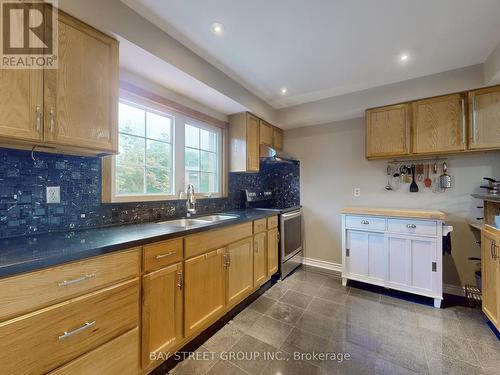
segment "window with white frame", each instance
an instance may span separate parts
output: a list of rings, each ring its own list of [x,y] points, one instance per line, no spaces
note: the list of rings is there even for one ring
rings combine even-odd
[[[130,100],[121,98],[119,105],[119,154],[113,158],[111,170],[112,192],[110,201],[119,202],[150,201],[155,200],[178,199],[181,192],[185,191],[188,184],[192,184],[198,196],[218,197],[222,195],[223,168],[222,141],[223,133],[222,128],[192,118],[182,113],[174,111],[144,100]]]

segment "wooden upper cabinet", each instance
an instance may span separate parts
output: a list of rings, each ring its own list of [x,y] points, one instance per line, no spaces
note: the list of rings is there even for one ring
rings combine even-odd
[[[225,255],[225,266],[227,270],[226,285],[227,292],[226,295],[227,305],[232,306],[238,303],[248,296],[252,290],[253,284],[253,275],[252,258],[253,260],[252,236],[228,246]]]
[[[247,112],[244,112],[229,116],[230,128],[230,172],[259,172],[259,155],[260,133],[260,122],[259,118]]]
[[[5,138],[29,141],[40,141],[42,138],[43,94],[43,74],[41,70],[30,70],[0,69],[0,113],[0,137]]]
[[[182,294],[183,282],[182,263],[178,263],[143,276],[142,286],[143,290],[142,307],[142,367],[145,368],[151,364],[150,353],[159,351],[166,352],[173,348],[182,340],[183,336],[182,317],[183,319],[183,292]]]
[[[378,108],[366,110],[366,157],[371,158],[409,155],[409,104],[400,104]]]
[[[416,101],[412,103],[412,111],[413,115],[412,128],[412,153],[417,154],[432,154],[463,151],[466,147],[466,131],[465,100],[463,94],[454,94]]]
[[[223,257],[225,249],[218,249],[185,261],[184,303],[185,308],[184,333],[188,337],[212,322],[224,311],[225,305],[225,277]]]
[[[47,142],[61,145],[113,152],[117,152],[118,75],[118,42],[110,37],[71,17],[62,12],[58,12],[58,54],[58,69],[44,70],[45,105],[45,121],[44,134]]]
[[[283,149],[283,130],[279,128],[275,127],[273,127],[273,147],[274,149],[282,151]]]
[[[259,126],[260,132],[260,144],[264,144],[269,146],[273,146],[273,127],[268,123],[263,120],[260,120],[260,128]]]
[[[499,259],[500,251],[500,235],[492,233],[488,230],[482,230],[481,251],[482,285],[482,310],[496,327],[500,329],[499,303],[500,305],[500,263]]]
[[[500,148],[500,86],[497,86],[469,92],[469,109],[470,113],[469,120],[469,136],[468,149],[485,149]]]

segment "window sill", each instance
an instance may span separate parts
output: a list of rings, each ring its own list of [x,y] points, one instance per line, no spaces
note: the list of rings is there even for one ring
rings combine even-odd
[[[171,201],[186,200],[185,193],[181,197],[173,195],[163,196],[164,195],[150,196],[120,196],[112,197],[111,202],[102,202],[105,203],[128,203],[151,202],[166,202]],[[200,194],[195,194],[196,199],[202,200],[211,199],[216,199],[227,198],[227,195],[217,194],[208,195]]]

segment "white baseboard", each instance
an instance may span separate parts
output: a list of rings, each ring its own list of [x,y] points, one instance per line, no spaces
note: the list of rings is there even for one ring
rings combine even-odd
[[[465,287],[451,284],[443,284],[443,293],[454,295],[458,296],[465,297]]]
[[[327,270],[341,273],[342,271],[342,264],[331,262],[320,260],[309,258],[304,257],[303,260],[303,264],[309,266],[325,269]]]
[[[340,273],[342,272],[342,264],[309,258],[303,257],[303,264],[305,265],[319,268]],[[443,293],[465,297],[465,287],[451,284],[443,284]]]

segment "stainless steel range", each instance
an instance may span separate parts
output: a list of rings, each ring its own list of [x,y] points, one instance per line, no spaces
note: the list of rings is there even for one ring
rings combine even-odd
[[[242,203],[243,207],[274,211],[279,215],[279,247],[280,251],[279,256],[279,271],[281,280],[302,264],[303,260],[303,215],[301,206],[285,207],[277,207],[273,206],[272,191],[256,191],[244,190],[242,193]]]

